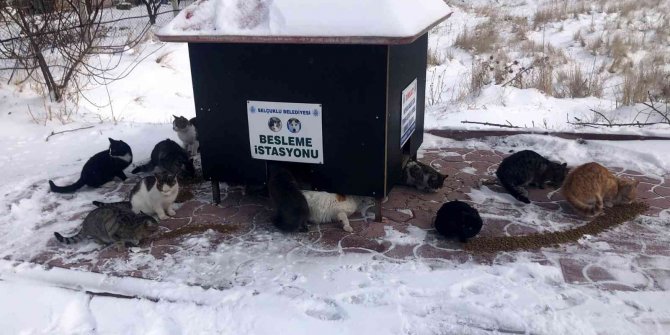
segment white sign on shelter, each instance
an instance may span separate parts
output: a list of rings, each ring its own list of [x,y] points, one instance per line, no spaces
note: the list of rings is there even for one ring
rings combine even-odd
[[[417,79],[414,79],[411,84],[406,87],[402,92],[401,117],[401,140],[400,146],[402,147],[408,140],[414,132],[416,127],[417,93]]]
[[[323,164],[322,117],[322,106],[317,104],[257,101],[247,101],[247,110],[251,156],[256,159]]]

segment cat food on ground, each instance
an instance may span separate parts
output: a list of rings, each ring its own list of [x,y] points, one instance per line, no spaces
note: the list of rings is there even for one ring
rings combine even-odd
[[[602,213],[605,207],[611,207],[618,204],[628,204],[635,200],[637,193],[637,186],[639,182],[635,180],[619,178],[612,174],[608,169],[597,163],[593,162],[579,166],[568,174],[562,188],[562,194],[571,205],[581,214],[585,216],[589,216],[598,215]]]
[[[435,218],[435,228],[440,235],[447,237],[457,237],[461,242],[465,242],[479,233],[482,227],[482,220],[477,210],[466,203],[461,201],[455,200],[442,205],[438,211]]]
[[[481,252],[491,252],[538,249],[544,247],[549,247],[563,243],[574,242],[586,234],[591,235],[596,235],[606,230],[623,223],[631,220],[650,209],[647,204],[638,202],[634,203],[621,205],[606,209],[605,214],[597,217],[592,221],[583,226],[565,231],[544,233],[539,233],[520,236],[506,236],[474,239],[464,246],[465,250]]]
[[[133,158],[131,148],[125,142],[116,140],[109,138],[110,145],[108,149],[98,153],[93,156],[85,163],[78,181],[71,185],[65,186],[58,186],[51,180],[48,181],[52,192],[61,193],[70,193],[74,192],[85,185],[96,188],[101,186],[117,177],[124,181],[127,178],[123,171],[131,164]]]
[[[568,171],[566,162],[562,164],[550,161],[532,150],[523,150],[503,159],[496,172],[496,174],[502,186],[513,196],[518,200],[525,203],[530,203],[527,190],[524,187],[531,185],[543,189],[546,182],[560,187],[564,180]]]

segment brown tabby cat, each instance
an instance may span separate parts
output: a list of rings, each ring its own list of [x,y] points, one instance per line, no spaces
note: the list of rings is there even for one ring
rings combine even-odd
[[[562,186],[562,192],[567,201],[581,214],[585,216],[589,216],[602,214],[605,206],[610,207],[619,204],[627,204],[633,202],[636,197],[638,181],[626,179],[618,178],[607,169],[598,163],[592,162],[577,167],[570,171],[565,180]]]

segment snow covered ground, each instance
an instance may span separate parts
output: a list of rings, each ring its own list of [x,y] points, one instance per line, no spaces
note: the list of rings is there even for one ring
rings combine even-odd
[[[418,259],[392,260],[369,254],[316,258],[302,255],[280,260],[272,252],[280,243],[267,250],[221,249],[209,256],[171,264],[136,258],[137,263],[119,262],[119,266],[169,267],[162,282],[37,267],[5,260],[19,253],[35,254],[46,248],[54,230],[75,228],[62,223],[99,195],[94,192],[82,192],[63,201],[48,191],[47,179],[62,183],[76,179],[84,161],[107,146],[107,137],[124,140],[132,146],[136,163],[147,159],[154,144],[165,138],[177,139],[169,124],[173,114],[193,117],[194,110],[186,45],[148,42],[126,52],[119,72],[142,60],[126,79],[84,91],[76,109],[48,102],[29,85],[0,84],[0,209],[0,288],[0,332],[10,334],[194,334],[211,333],[236,334],[480,334],[497,333],[534,334],[670,334],[670,297],[667,290],[605,291],[583,285],[565,283],[557,263],[539,264],[517,253],[515,261],[491,265]],[[565,120],[592,120],[590,109],[609,110],[610,118],[628,122],[642,107],[638,105],[616,109],[616,94],[607,92],[599,98],[562,99],[548,96],[537,90],[489,85],[478,95],[460,96],[474,59],[472,54],[451,45],[462,28],[483,20],[482,16],[456,6],[454,15],[431,34],[431,48],[454,55],[428,69],[429,82],[437,93],[427,92],[426,128],[484,128],[462,124],[463,120],[511,124],[545,130],[575,131]],[[669,146],[665,141],[579,142],[532,135],[457,142],[426,135],[425,148],[447,145],[492,148],[505,152],[510,149],[529,148],[572,165],[593,161],[640,171],[656,178],[667,178],[670,168]],[[608,18],[596,14],[565,23],[563,30],[556,25],[544,30],[544,37],[558,48],[569,48],[578,62],[591,64],[584,47],[572,47],[573,25],[604,27]],[[207,289],[187,285],[189,275],[209,279],[212,285],[231,277],[230,265],[246,257],[259,257],[255,267],[243,271],[255,277],[251,284]],[[480,1],[469,3],[500,6],[518,16],[532,17],[541,1]],[[589,131],[668,135],[670,129],[666,124],[645,128],[629,127],[585,129]],[[386,238],[391,241],[424,239],[425,231],[417,229],[405,237],[392,230]],[[659,257],[656,266],[670,272],[670,261]],[[617,269],[626,269],[628,259],[617,259]],[[189,242],[195,247],[208,241],[194,237]],[[628,277],[624,270],[621,277],[635,283],[646,279]],[[543,39],[542,32],[529,32],[530,39]],[[44,207],[56,203],[59,207],[44,215]],[[51,133],[87,127],[91,128],[50,136]],[[668,212],[660,217],[658,225],[667,224]],[[609,79],[614,86],[620,78],[614,76]],[[115,293],[119,296],[100,295],[95,292]]]

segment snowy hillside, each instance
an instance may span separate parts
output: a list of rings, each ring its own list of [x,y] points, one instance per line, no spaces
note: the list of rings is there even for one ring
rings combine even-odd
[[[96,56],[95,63],[120,62],[109,76],[124,78],[107,83],[97,82],[73,91],[62,104],[50,101],[43,87],[8,70],[0,70],[0,282],[0,334],[524,334],[670,334],[670,260],[668,224],[670,207],[630,224],[654,238],[624,241],[630,250],[616,252],[606,243],[587,236],[567,248],[585,272],[573,275],[584,280],[574,282],[567,279],[562,248],[500,254],[486,262],[471,257],[447,259],[420,256],[413,243],[436,244],[433,231],[404,223],[406,230],[382,229],[374,244],[346,254],[342,244],[322,246],[313,235],[288,236],[264,228],[221,242],[207,233],[185,239],[182,245],[163,245],[164,257],[153,257],[150,245],[131,249],[126,256],[96,264],[98,273],[85,271],[107,252],[93,242],[62,250],[74,265],[71,270],[19,263],[65,247],[55,244],[53,231],[74,231],[83,213],[92,209],[91,200],[120,201],[125,195],[119,185],[62,196],[49,192],[47,179],[62,184],[74,181],[88,157],[107,148],[109,137],[126,141],[132,148],[136,164],[147,160],[155,143],[166,138],[178,139],[171,125],[172,115],[195,116],[187,44],[166,44],[150,38],[120,54]],[[660,0],[473,0],[446,0],[453,15],[430,32],[425,129],[509,129],[461,121],[501,124],[533,130],[670,136],[670,125],[666,121],[670,99],[670,1]],[[447,147],[455,150],[442,153],[443,165],[457,149],[508,152],[524,147],[573,166],[595,160],[624,172],[636,171],[662,199],[670,188],[670,141],[577,141],[537,135],[523,135],[456,141],[426,134],[422,153]],[[519,213],[518,226],[536,225],[542,218],[531,209],[518,210],[512,198],[484,188],[465,194],[481,209],[493,203]],[[394,258],[372,249],[383,245],[413,256]],[[435,194],[414,198],[418,205],[436,205]],[[586,126],[573,123],[617,124],[654,123],[647,126]],[[135,271],[150,275],[153,280],[113,275]],[[455,165],[456,172],[467,176],[475,167]],[[268,210],[259,205],[242,214],[252,216]],[[209,201],[208,184],[204,184],[199,195],[202,201]],[[396,215],[413,215],[412,210],[398,207]],[[599,278],[594,268],[611,271]],[[601,281],[618,289],[602,289]],[[501,218],[490,214],[484,218],[494,221]],[[455,251],[447,247],[436,248],[447,253]]]

